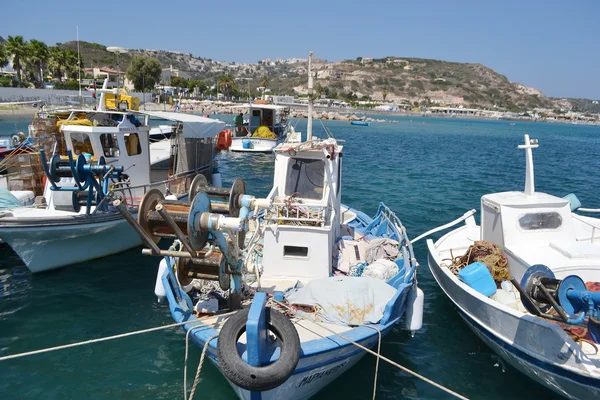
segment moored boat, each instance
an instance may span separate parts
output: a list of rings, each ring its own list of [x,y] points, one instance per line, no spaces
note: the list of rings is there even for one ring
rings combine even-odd
[[[371,124],[371,122],[365,121],[350,121],[351,126],[352,125],[363,126],[370,126]]]
[[[143,201],[145,206],[133,223],[147,247],[142,253],[165,257],[159,264],[155,292],[160,299],[167,299],[174,321],[182,324],[189,338],[226,377],[240,399],[305,399],[315,394],[349,369],[382,340],[403,317],[406,329],[414,332],[422,326],[423,294],[417,286],[416,277],[417,264],[411,244],[399,219],[389,208],[381,203],[374,218],[341,204],[341,179],[343,148],[334,138],[315,139],[309,122],[306,141],[301,143],[282,143],[276,147],[273,188],[264,200],[246,194],[244,181],[237,179],[230,189],[208,187],[201,178],[192,183],[194,197],[187,203],[169,201],[158,193],[148,193]],[[161,250],[153,244],[159,236],[177,239],[169,250]]]
[[[477,225],[472,215],[474,210],[463,217],[465,225],[446,234],[435,242],[428,240],[428,263],[433,276],[462,318],[475,334],[511,365],[537,382],[567,398],[588,399],[600,397],[600,355],[598,351],[600,340],[599,308],[600,304],[600,272],[599,219],[573,212],[579,205],[573,196],[562,198],[535,191],[532,149],[539,145],[525,134],[525,144],[518,147],[526,150],[526,178],[524,192],[503,192],[484,195],[481,199],[481,226]]]
[[[271,104],[260,104],[253,103],[243,106],[235,106],[231,108],[236,112],[243,110],[247,110],[249,116],[247,122],[233,126],[231,129],[231,144],[228,150],[238,152],[272,152],[275,147],[287,139],[288,135],[294,132],[289,119],[289,107]]]
[[[139,237],[109,202],[112,198],[120,197],[133,214],[137,213],[140,200],[149,189],[157,188],[177,198],[187,196],[192,177],[200,173],[210,180],[215,170],[215,136],[225,126],[222,122],[199,117],[174,113],[160,113],[159,117],[173,121],[175,134],[162,147],[154,149],[149,142],[148,114],[140,113],[132,104],[131,98],[116,90],[108,89],[105,83],[97,110],[81,109],[68,111],[62,121],[52,117],[42,118],[40,124],[53,131],[57,139],[50,149],[45,143],[37,157],[42,157],[45,183],[42,196],[34,207],[17,207],[3,210],[0,220],[0,238],[12,248],[32,272],[39,272],[116,253],[140,245]],[[42,178],[33,171],[25,178],[41,186]],[[59,150],[63,145],[65,153]]]

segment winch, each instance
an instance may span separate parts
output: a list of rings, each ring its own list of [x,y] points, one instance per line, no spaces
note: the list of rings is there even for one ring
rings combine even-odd
[[[515,285],[521,293],[521,300],[526,309],[532,314],[552,319],[556,319],[569,324],[578,325],[584,323],[587,317],[588,330],[592,338],[596,343],[600,343],[600,292],[593,292],[587,289],[585,282],[578,275],[570,275],[562,279],[557,279],[552,271],[544,265],[532,265],[524,274],[519,285]],[[558,313],[558,318],[548,313],[552,307]]]
[[[93,205],[99,205],[109,190],[110,181],[116,182],[122,180],[123,166],[108,165],[104,157],[100,157],[96,162],[90,162],[80,153],[75,161],[71,151],[67,151],[67,159],[55,154],[48,163],[44,150],[40,150],[40,155],[44,172],[51,185],[50,189],[55,192],[54,203],[56,208],[79,212],[81,206],[86,205],[86,214],[89,214]],[[57,185],[63,178],[73,178],[74,186],[61,186]],[[72,192],[72,196],[61,196],[58,192]]]
[[[166,199],[161,191],[154,189],[147,192],[139,206],[137,222],[119,200],[115,200],[113,204],[138,233],[146,246],[141,252],[146,255],[157,255],[176,258],[177,279],[182,285],[187,285],[194,279],[205,279],[219,281],[220,288],[230,291],[230,309],[239,309],[241,300],[241,283],[242,265],[241,250],[243,246],[245,233],[248,229],[248,217],[251,210],[266,209],[271,206],[271,201],[244,194],[246,185],[242,179],[236,179],[230,189],[209,187],[204,175],[197,175],[192,182],[188,194],[190,201]],[[161,238],[176,239],[181,243],[181,250],[162,250],[156,245]]]

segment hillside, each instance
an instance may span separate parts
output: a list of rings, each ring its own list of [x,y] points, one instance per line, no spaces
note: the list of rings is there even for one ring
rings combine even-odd
[[[332,98],[343,98],[349,100],[386,100],[398,103],[419,103],[496,108],[516,111],[537,108],[555,109],[569,107],[569,102],[548,98],[538,90],[510,81],[504,76],[480,64],[459,63],[425,59],[388,57],[381,59],[360,58],[332,63],[325,60],[315,60],[314,67],[316,73],[315,88],[318,94]],[[247,81],[240,78],[251,78],[250,85],[254,89],[265,75],[269,78],[272,92],[276,94],[306,94],[306,59],[280,60],[265,60],[254,63],[236,63],[220,62],[183,53],[158,50],[131,49],[129,54],[120,55],[120,67],[124,71],[129,65],[134,54],[143,54],[156,58],[164,68],[171,66],[185,73],[188,77],[203,80],[210,86],[222,74],[231,73],[241,87],[246,87]],[[115,67],[115,55],[106,51],[106,46],[94,43],[79,42],[85,66]],[[76,49],[76,42],[67,42],[61,47]]]

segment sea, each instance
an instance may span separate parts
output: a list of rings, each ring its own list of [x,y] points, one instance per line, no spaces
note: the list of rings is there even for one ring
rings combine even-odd
[[[314,135],[324,137],[327,131],[343,142],[342,200],[345,204],[373,215],[382,201],[396,212],[412,237],[453,220],[471,209],[479,209],[481,195],[492,192],[523,190],[525,177],[525,153],[517,148],[526,133],[539,140],[540,147],[534,151],[536,190],[560,196],[574,192],[585,207],[599,208],[600,126],[543,123],[410,117],[384,117],[388,121],[367,126],[353,126],[343,121],[314,121]],[[32,276],[16,255],[5,245],[0,250],[0,356],[24,352],[169,324],[173,322],[166,304],[158,302],[153,292],[159,259],[141,255],[141,247],[120,254]],[[12,360],[0,361],[0,399],[174,399],[183,397],[185,337],[181,328],[171,329]],[[558,398],[552,392],[537,384],[504,362],[470,331],[435,282],[428,268],[425,239],[414,244],[419,264],[418,281],[425,294],[424,325],[413,338],[398,326],[384,339],[381,354],[469,398],[478,399],[505,399]],[[274,156],[269,154],[222,153],[217,157],[225,186],[229,186],[237,176],[245,179],[248,194],[266,196],[272,184]],[[446,399],[452,396],[382,361],[377,380],[377,399]],[[367,354],[358,364],[319,393],[314,399],[366,399],[372,396],[376,358]],[[196,394],[197,399],[236,399],[227,382],[213,365],[205,362]],[[30,117],[0,117],[0,135],[27,129]],[[188,363],[188,384],[192,383],[201,351],[191,345]],[[306,132],[306,120],[295,120],[296,130]],[[222,115],[223,120],[230,122],[232,115]]]

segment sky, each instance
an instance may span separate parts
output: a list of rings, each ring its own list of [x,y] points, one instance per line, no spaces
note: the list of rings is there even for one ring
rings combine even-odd
[[[415,57],[461,62],[480,63],[506,76],[512,81],[537,88],[549,96],[600,99],[600,22],[600,0],[557,1],[553,0],[465,0],[441,1],[369,0],[339,1],[291,0],[226,1],[179,0],[175,2],[157,1],[103,0],[91,8],[80,1],[55,0],[50,13],[47,0],[29,0],[25,3],[12,1],[2,6],[1,37],[21,35],[27,40],[38,39],[50,45],[75,40],[78,24],[80,40],[130,48],[173,50],[221,61],[252,62],[267,58],[306,58],[309,50],[315,51],[315,57],[336,61],[361,57]]]

